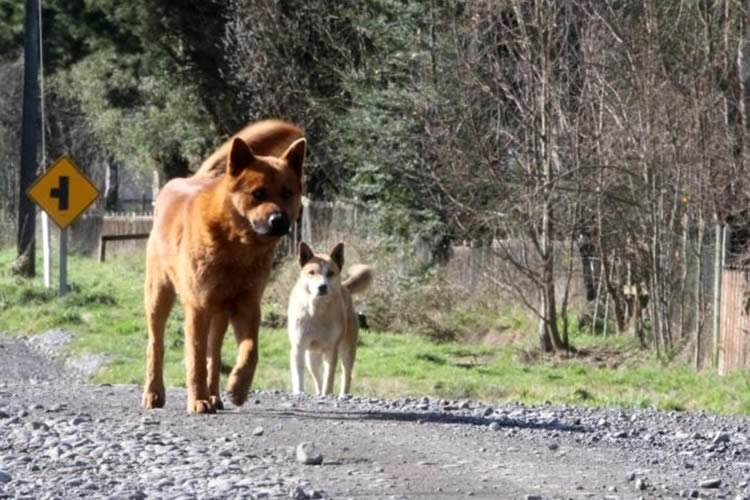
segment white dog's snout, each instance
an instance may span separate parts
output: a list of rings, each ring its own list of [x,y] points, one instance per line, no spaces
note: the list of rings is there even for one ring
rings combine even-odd
[[[326,295],[329,291],[329,287],[327,281],[324,277],[315,277],[317,278],[307,280],[306,287],[309,293],[314,296]]]

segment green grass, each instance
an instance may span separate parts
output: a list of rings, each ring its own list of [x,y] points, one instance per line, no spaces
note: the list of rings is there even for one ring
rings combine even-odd
[[[603,362],[594,362],[592,356],[578,358],[530,359],[526,351],[535,339],[531,331],[524,342],[497,347],[435,342],[424,336],[394,333],[362,332],[353,384],[354,394],[382,397],[394,397],[427,395],[449,399],[472,398],[490,402],[521,401],[529,404],[547,402],[592,406],[652,407],[674,410],[703,410],[726,414],[750,414],[750,380],[741,372],[723,378],[707,372],[697,374],[688,366],[677,361],[664,364],[638,348],[630,338],[575,335],[570,340],[580,349],[599,354]],[[14,255],[10,250],[0,253],[0,331],[4,335],[31,335],[58,328],[74,334],[71,352],[105,353],[110,362],[93,377],[98,382],[141,384],[143,378],[146,334],[142,303],[143,256],[121,257],[102,264],[92,259],[72,256],[69,261],[70,293],[62,299],[42,286],[41,278],[27,280],[10,275],[9,271]],[[284,329],[262,328],[260,343],[260,360],[254,388],[289,390],[288,357],[288,340]],[[165,377],[168,385],[184,385],[181,310],[176,306],[167,325]],[[223,349],[224,364],[231,365],[234,359],[235,342],[229,331]],[[616,369],[605,366],[611,358],[622,358]],[[517,320],[499,317],[495,320],[500,325]]]

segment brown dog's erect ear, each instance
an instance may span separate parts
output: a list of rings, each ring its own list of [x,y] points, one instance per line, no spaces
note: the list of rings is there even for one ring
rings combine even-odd
[[[232,176],[236,176],[252,163],[254,159],[254,154],[247,144],[240,138],[236,137],[233,141],[227,167],[227,173]]]
[[[306,138],[300,138],[291,144],[282,156],[282,158],[286,160],[290,168],[295,171],[298,177],[302,177],[304,158],[305,158],[306,144]]]
[[[314,256],[312,249],[304,242],[300,242],[298,254],[299,258],[299,266],[302,267]]]
[[[344,258],[344,243],[338,243],[331,252],[330,256],[332,260],[336,263],[340,271],[343,270]]]

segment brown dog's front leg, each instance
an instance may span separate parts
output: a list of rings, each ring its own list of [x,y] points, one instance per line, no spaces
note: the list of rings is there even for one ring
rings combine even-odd
[[[203,311],[185,303],[185,358],[187,390],[188,394],[187,401],[187,412],[192,413],[215,413],[216,409],[210,402],[207,384],[207,349],[210,321],[210,315]]]
[[[148,267],[144,291],[144,301],[148,331],[148,342],[147,351],[146,374],[142,399],[142,406],[147,409],[160,408],[165,405],[166,397],[163,376],[164,350],[164,335],[167,319],[175,299],[175,293],[171,284],[165,281],[160,281],[158,271]]]
[[[220,387],[221,361],[221,349],[224,337],[228,324],[228,320],[226,316],[222,314],[215,314],[210,321],[210,331],[208,339],[208,351],[207,364],[208,378],[207,382],[208,388],[209,400],[214,407],[218,410],[224,409],[219,392]]]
[[[260,322],[260,306],[254,304],[248,306],[246,310],[240,312],[230,319],[234,330],[238,346],[237,358],[236,363],[229,377],[227,385],[227,392],[233,404],[239,406],[245,403],[252,383],[258,360],[258,334]]]

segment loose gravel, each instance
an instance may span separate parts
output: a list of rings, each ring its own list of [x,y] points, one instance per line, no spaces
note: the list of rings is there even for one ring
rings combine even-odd
[[[115,499],[247,499],[266,498],[405,499],[504,498],[531,499],[580,498],[622,499],[651,498],[701,498],[750,499],[750,422],[747,418],[647,410],[597,409],[556,406],[490,405],[475,401],[451,401],[426,397],[391,400],[360,397],[347,398],[296,396],[278,391],[254,391],[245,406],[206,416],[189,416],[184,412],[185,394],[183,389],[168,389],[167,409],[146,411],[139,408],[140,387],[133,385],[89,385],[81,372],[52,358],[32,340],[0,340],[0,498],[49,499],[90,498]]]

